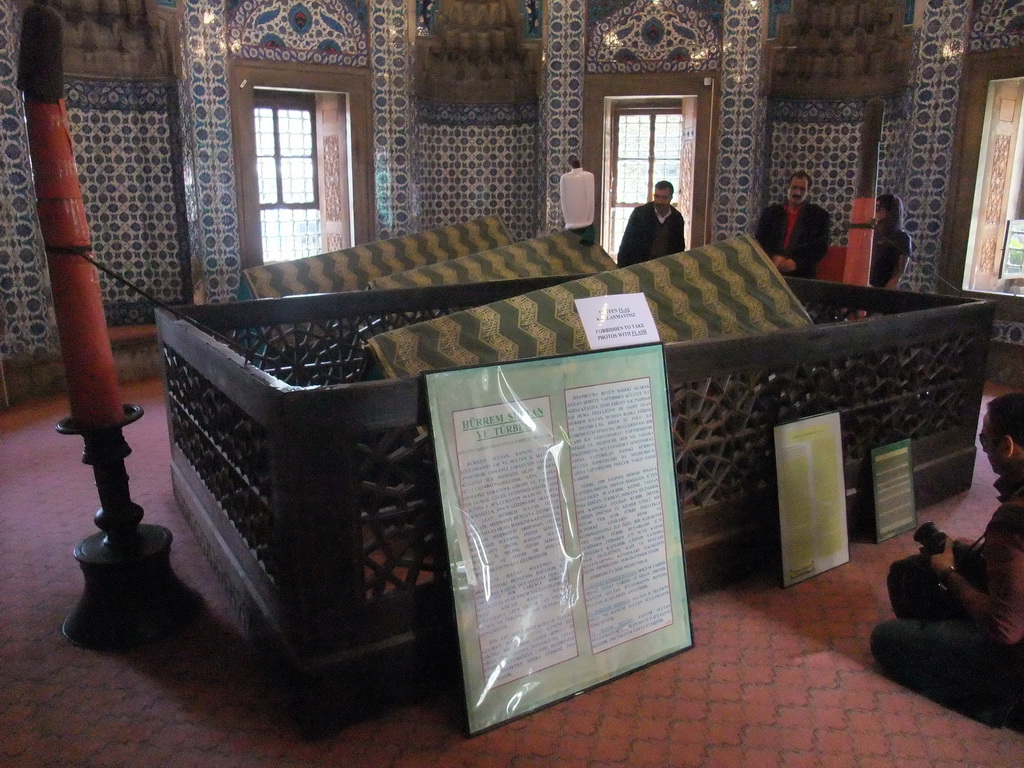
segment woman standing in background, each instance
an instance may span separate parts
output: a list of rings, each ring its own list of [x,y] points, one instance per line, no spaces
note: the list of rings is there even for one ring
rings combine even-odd
[[[896,195],[886,193],[876,197],[875,222],[869,282],[871,286],[894,289],[904,273],[912,251],[911,237],[903,229],[903,203]]]

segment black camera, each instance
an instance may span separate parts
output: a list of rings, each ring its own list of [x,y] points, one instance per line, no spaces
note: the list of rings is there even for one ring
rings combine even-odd
[[[921,525],[913,534],[913,539],[921,545],[921,550],[922,554],[933,555],[942,553],[945,549],[947,537],[945,533],[938,529],[932,521],[928,521]]]
[[[981,539],[972,546],[959,541],[951,540],[955,569],[976,587],[983,590],[987,582],[986,564],[981,547]],[[913,539],[921,545],[921,553],[928,556],[941,553],[945,550],[947,538],[946,534],[937,528],[933,522],[929,521],[923,524],[914,532]]]

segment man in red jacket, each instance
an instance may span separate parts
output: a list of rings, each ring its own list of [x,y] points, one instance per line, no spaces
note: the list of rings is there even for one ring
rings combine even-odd
[[[897,681],[942,704],[992,726],[1003,726],[1011,716],[1015,728],[1024,720],[1024,530],[1024,393],[1012,393],[991,400],[978,438],[998,479],[995,484],[1001,503],[986,527],[982,550],[985,560],[986,587],[980,590],[958,572],[949,541],[941,553],[931,555],[929,564],[949,593],[970,618],[937,620],[895,619],[876,625],[871,638],[871,651],[884,670]]]
[[[796,277],[815,278],[817,264],[827,255],[830,239],[830,217],[826,210],[806,200],[812,182],[806,172],[798,171],[791,175],[788,183],[786,202],[770,205],[763,210],[756,225],[754,235],[756,239],[769,256],[780,273]]]

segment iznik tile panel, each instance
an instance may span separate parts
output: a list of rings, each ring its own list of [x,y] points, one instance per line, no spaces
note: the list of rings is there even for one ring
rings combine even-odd
[[[537,108],[535,103],[514,106],[496,105],[449,105],[421,102],[418,109],[420,121],[417,131],[420,156],[417,172],[421,210],[421,229],[430,229],[457,223],[480,216],[499,215],[515,241],[533,238],[537,230],[536,162],[537,158]]]
[[[938,273],[937,268],[947,199],[960,80],[967,35],[970,0],[927,0],[922,23],[923,34],[912,80],[914,86],[908,120],[912,138],[907,158],[906,229],[914,240],[915,252],[907,282],[914,290],[933,291],[937,289]]]
[[[23,98],[16,85],[17,56],[19,49],[20,16],[11,0],[0,0],[0,135],[0,155],[4,159],[0,176],[0,314],[5,327],[0,335],[0,356],[53,352],[58,348],[42,237],[39,230],[32,182],[29,148],[24,119]]]
[[[1024,46],[1024,4],[1017,0],[982,0],[976,4],[970,35],[969,47],[972,52],[985,51]]]
[[[764,75],[761,51],[762,17],[760,7],[755,7],[747,0],[726,0],[724,7],[719,148],[714,197],[713,239],[724,239],[752,230],[763,202],[765,169],[763,160],[765,139],[766,105],[761,86]]]
[[[172,85],[158,84],[86,81],[68,81],[66,99],[77,167],[96,260],[159,300],[178,304],[188,299],[184,278],[190,265],[184,225],[180,185],[181,171],[175,136],[177,116],[175,91]],[[107,321],[113,325],[153,323],[153,308],[146,298],[108,275],[100,273]]]
[[[192,154],[192,162],[185,166],[185,194],[194,256],[201,264],[207,300],[213,302],[229,301],[237,296],[240,282],[240,268],[237,209],[226,63],[227,55],[223,6],[210,0],[183,0],[182,45],[183,69],[187,76],[187,88],[182,89],[185,121],[183,142],[187,155]]]
[[[405,2],[401,0],[383,0],[371,8],[371,59],[373,79],[374,163],[377,222],[376,227],[377,239],[387,239],[421,230],[416,214],[417,204],[412,177],[414,150],[413,127],[415,123],[411,93],[412,84],[410,47],[407,40],[406,31],[408,21]]]
[[[545,50],[546,71],[541,105],[541,144],[543,177],[537,187],[546,208],[542,212],[542,225],[548,233],[564,228],[559,189],[561,176],[570,169],[569,161],[571,157],[582,158],[583,97],[585,8],[583,0],[551,0],[548,6],[549,24]]]
[[[228,26],[230,55],[248,59],[301,62],[347,66],[367,66],[369,56],[367,6],[365,0],[308,0],[286,4],[270,0],[243,0],[230,8]]]
[[[716,69],[721,65],[722,3],[685,0],[652,3],[647,0],[639,0],[626,4],[592,1],[590,7],[587,53],[587,72],[599,73],[690,72]]]

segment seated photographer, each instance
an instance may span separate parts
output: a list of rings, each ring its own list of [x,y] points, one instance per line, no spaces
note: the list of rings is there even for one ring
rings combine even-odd
[[[1004,726],[1012,709],[1013,727],[1019,727],[1024,709],[1024,393],[1013,393],[993,399],[987,409],[979,441],[998,479],[995,484],[1001,503],[987,525],[980,552],[983,557],[983,579],[969,580],[954,558],[954,547],[942,540],[932,547],[915,534],[929,552],[924,558],[955,610],[942,617],[899,618],[881,623],[871,633],[871,651],[879,664],[891,678],[947,707],[994,727]],[[890,573],[890,590],[894,607],[898,605]]]

